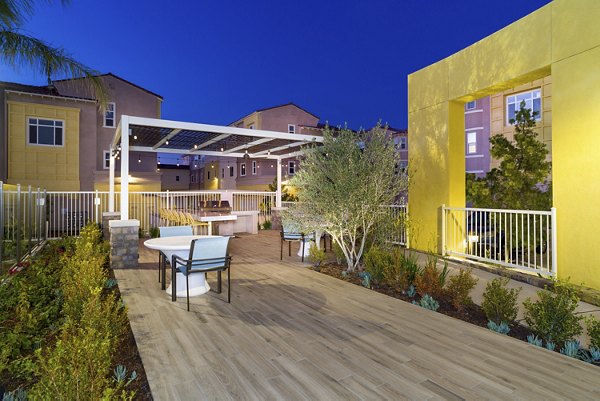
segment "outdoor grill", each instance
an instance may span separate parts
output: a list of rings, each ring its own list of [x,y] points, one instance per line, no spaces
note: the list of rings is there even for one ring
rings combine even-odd
[[[232,210],[231,205],[230,207],[229,201],[225,200],[219,201],[214,200],[210,201],[206,201],[200,202],[199,208],[201,212],[212,212],[222,214],[230,214]]]

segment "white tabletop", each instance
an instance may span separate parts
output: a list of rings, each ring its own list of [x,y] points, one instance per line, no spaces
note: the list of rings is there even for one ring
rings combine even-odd
[[[193,235],[191,236],[180,236],[162,237],[150,239],[145,241],[144,244],[147,248],[164,251],[172,251],[189,250],[192,241],[196,239],[216,237],[220,237],[215,235]]]
[[[192,216],[198,220],[204,222],[226,221],[237,220],[238,216],[236,215],[230,214],[214,215],[206,214],[208,215],[197,214]]]

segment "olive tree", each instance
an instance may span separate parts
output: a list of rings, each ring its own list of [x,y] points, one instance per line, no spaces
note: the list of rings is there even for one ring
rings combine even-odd
[[[305,229],[320,229],[330,234],[334,241],[341,249],[346,259],[348,272],[360,268],[360,262],[367,239],[379,222],[389,218],[389,210],[381,205],[393,204],[400,193],[407,189],[407,177],[403,174],[398,174],[399,153],[395,149],[393,141],[385,127],[378,125],[373,130],[356,132],[346,128],[334,129],[326,127],[323,133],[324,138],[322,146],[315,145],[307,149],[299,171],[290,183],[298,188],[298,204],[288,212],[288,217],[296,221]]]

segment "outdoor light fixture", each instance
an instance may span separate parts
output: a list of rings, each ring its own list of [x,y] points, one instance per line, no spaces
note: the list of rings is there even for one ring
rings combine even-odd
[[[198,147],[197,143],[196,145],[195,143],[194,148],[197,149]]]
[[[270,156],[270,148],[267,152],[267,155]]]
[[[134,135],[133,138],[135,140],[137,140],[137,135]]]
[[[160,165],[161,164],[160,157],[158,157],[158,165]]]
[[[274,166],[272,163],[270,167],[273,168]]]
[[[177,158],[177,165],[179,168],[180,165],[179,158]]]
[[[212,163],[211,165],[211,169],[214,169],[214,165]]]
[[[164,143],[167,145],[169,145],[169,141],[168,140]]]
[[[220,148],[221,152],[225,151],[224,150],[224,147],[223,146]]]
[[[141,163],[141,155],[138,155],[138,163]]]

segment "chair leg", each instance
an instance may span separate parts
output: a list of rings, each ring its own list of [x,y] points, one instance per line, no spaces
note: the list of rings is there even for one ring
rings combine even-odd
[[[227,302],[230,303],[231,288],[230,273],[230,267],[227,268],[227,273],[228,289],[228,293]]]
[[[222,291],[222,282],[221,271],[218,271],[217,274],[217,292],[219,295]]]
[[[283,248],[283,242],[284,244],[283,238],[280,243],[280,260],[282,260],[283,250],[282,252]]]
[[[187,303],[187,311],[191,310],[190,309],[189,298],[189,272],[186,276],[186,285]]]
[[[158,280],[159,284],[161,281],[162,262],[162,260],[163,256],[159,253],[158,266]]]
[[[304,260],[305,252],[305,242],[303,238],[301,242],[300,241],[300,245],[302,248],[302,257],[301,259],[303,264]]]
[[[172,296],[172,302],[176,302],[177,294],[176,275],[175,261],[173,257],[173,259],[171,263],[172,279],[171,277]]]
[[[166,262],[167,264],[166,256],[164,255],[161,257],[163,258],[162,263],[162,282],[161,286],[162,290],[165,290],[166,288]]]
[[[291,257],[291,241],[288,241],[288,249],[289,247],[288,251],[289,255],[287,255]]]

